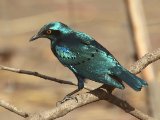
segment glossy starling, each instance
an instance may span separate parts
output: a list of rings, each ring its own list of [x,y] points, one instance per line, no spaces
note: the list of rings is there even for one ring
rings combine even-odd
[[[85,33],[77,31],[60,22],[53,22],[43,26],[36,35],[35,35],[29,40],[31,41],[35,40],[39,38],[48,38],[51,42],[51,49],[54,54],[58,59],[64,66],[69,68],[75,75],[78,81],[78,89],[68,94],[64,99],[64,101],[69,97],[80,90],[84,88],[84,80],[87,79],[93,80],[93,81],[105,84],[114,88],[124,89],[126,87],[123,85],[123,81],[124,82],[130,86],[132,88],[137,91],[140,91],[143,86],[147,86],[147,82],[138,77],[131,73],[122,66],[120,64],[111,53],[100,44],[93,38]]]

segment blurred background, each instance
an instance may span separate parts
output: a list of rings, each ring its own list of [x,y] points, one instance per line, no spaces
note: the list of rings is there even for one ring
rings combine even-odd
[[[125,0],[100,0],[102,1],[94,0],[0,0],[0,64],[3,65],[23,69],[31,70],[58,78],[76,82],[75,76],[66,68],[62,66],[52,53],[50,49],[50,44],[49,40],[45,39],[38,40],[30,43],[29,40],[44,24],[54,21],[60,21],[79,31],[82,31],[87,33],[108,49],[117,59],[124,66],[129,69],[130,65],[137,59],[138,52],[133,34],[131,22],[129,16],[129,11]],[[56,102],[63,99],[66,94],[77,88],[72,86],[59,84],[51,81],[46,81],[40,78],[32,76],[18,74],[5,71],[0,71],[0,99],[3,99],[23,109],[24,111],[33,112],[43,111],[56,106]],[[63,117],[57,120],[116,120],[118,119],[123,120],[135,120],[135,118],[121,110],[115,106],[103,101],[99,101],[75,110]],[[160,0],[143,0],[143,7],[146,20],[146,24],[147,34],[149,41],[147,45],[149,49],[148,51],[152,51],[158,48],[160,44]],[[155,109],[152,104],[150,98],[154,98],[152,92],[147,92],[152,90],[153,86],[152,85],[147,88],[149,89],[144,89],[140,92],[135,92],[127,86],[125,90],[123,91],[117,89],[114,94],[127,101],[137,108],[145,113],[153,115]],[[0,120],[24,120],[17,115],[2,108],[0,108]],[[154,79],[149,82],[160,80],[160,62],[155,62],[150,70],[154,73]],[[87,80],[87,85],[95,88],[101,85]],[[143,73],[143,78],[147,79]],[[87,91],[83,90],[82,93]]]

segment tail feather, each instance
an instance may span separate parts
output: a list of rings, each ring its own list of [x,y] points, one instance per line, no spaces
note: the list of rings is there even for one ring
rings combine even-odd
[[[139,91],[143,88],[142,87],[148,86],[147,82],[138,77],[131,73],[127,70],[123,68],[119,67],[114,67],[116,68],[112,69],[114,74],[116,74],[114,75],[121,79],[132,88],[137,91]]]

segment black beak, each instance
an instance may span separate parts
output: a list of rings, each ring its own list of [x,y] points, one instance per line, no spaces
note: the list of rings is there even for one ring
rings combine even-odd
[[[29,41],[33,41],[39,38],[39,35],[37,34],[32,37],[31,38]]]

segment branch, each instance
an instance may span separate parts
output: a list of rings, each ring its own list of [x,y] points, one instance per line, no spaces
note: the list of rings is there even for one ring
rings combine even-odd
[[[66,84],[70,85],[77,86],[77,84],[70,81],[66,81],[66,80],[59,79],[45,75],[37,72],[26,70],[14,68],[4,66],[0,65],[0,70],[4,70],[17,73],[30,75],[42,78],[46,80],[48,80],[56,82],[62,84]],[[86,86],[84,87],[85,89],[91,91],[89,90],[93,90],[93,88],[90,88]]]
[[[138,74],[139,73],[146,67],[150,64],[160,59],[160,48],[158,48],[158,49],[152,52],[146,54],[136,62],[130,67],[130,72],[132,72],[134,74]]]
[[[42,112],[29,117],[27,120],[48,120],[55,119],[61,117],[74,110],[75,109],[88,104],[91,103],[101,100],[105,100],[119,107],[126,112],[132,115],[141,120],[155,120],[153,119],[147,115],[146,115],[140,111],[136,109],[130,105],[125,101],[124,101],[113,95],[109,94],[104,90],[100,88],[97,89],[92,91],[88,93],[83,93],[85,94],[78,95],[73,99],[69,100],[64,103],[60,105],[55,108],[51,109],[47,111]]]
[[[53,109],[39,113],[29,117],[27,120],[46,120],[55,119],[63,116],[77,108],[78,108],[87,104],[101,100],[105,100],[117,106],[126,112],[130,114],[138,119],[143,120],[157,120],[153,118],[152,118],[138,110],[133,107],[128,103],[113,95],[109,94],[100,88],[97,89],[90,92],[79,95],[76,95],[74,99],[69,100]],[[160,49],[157,50],[152,52],[145,55],[140,59],[133,65],[131,66],[130,71],[134,74],[136,74],[143,70],[146,67],[153,62],[154,62],[159,59],[160,59]]]
[[[80,95],[76,95],[75,98],[72,99],[65,102],[66,103],[61,104],[55,108],[54,108],[50,110],[38,113],[31,115],[28,114],[23,112],[18,112],[16,111],[21,111],[16,109],[18,108],[11,105],[12,107],[8,107],[2,102],[0,102],[0,104],[1,106],[22,116],[24,117],[30,116],[26,119],[29,120],[46,120],[55,119],[63,116],[77,108],[78,108],[87,104],[101,100],[105,100],[117,106],[126,112],[137,118],[141,120],[156,120],[152,118],[138,110],[133,107],[125,101],[120,99],[113,95],[109,94],[104,90],[101,87],[97,89]],[[151,63],[156,61],[156,60],[160,59],[160,49],[157,50],[152,52],[153,53],[148,53],[140,59],[133,65],[131,66],[130,71],[134,74],[136,74],[142,71],[145,67]],[[51,77],[35,72],[31,71],[17,69],[13,68],[9,68],[4,66],[0,66],[2,70],[5,70],[20,73],[25,74],[32,75],[46,79],[54,81],[60,83],[64,83],[61,80]],[[70,85],[76,85],[73,83],[69,82]],[[67,84],[69,84],[66,81],[64,82]]]
[[[29,114],[25,112],[24,112],[16,107],[7,102],[3,100],[0,100],[0,106],[6,108],[4,109],[8,109],[8,110],[17,114],[25,118],[29,116]]]

